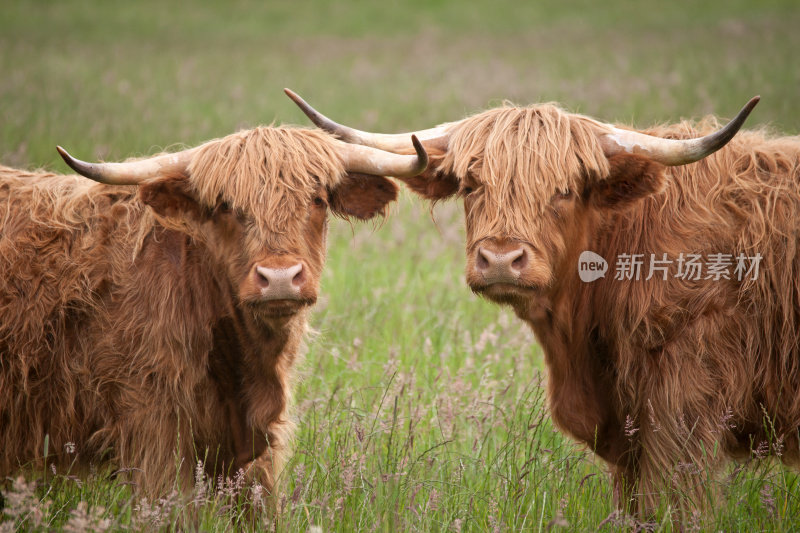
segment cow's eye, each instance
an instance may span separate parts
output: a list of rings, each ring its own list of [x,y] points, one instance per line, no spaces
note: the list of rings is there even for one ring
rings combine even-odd
[[[471,187],[464,187],[462,190],[462,194],[465,196],[467,196],[473,192],[475,190]]]
[[[314,198],[313,202],[315,206],[320,207],[324,206],[325,204],[324,200],[319,196],[318,196]]]

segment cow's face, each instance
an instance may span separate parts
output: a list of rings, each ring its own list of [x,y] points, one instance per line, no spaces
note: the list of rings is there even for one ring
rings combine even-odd
[[[228,145],[204,147],[184,174],[159,178],[140,185],[140,198],[150,206],[164,225],[186,232],[206,246],[219,268],[224,268],[231,286],[243,306],[264,319],[289,316],[316,301],[325,254],[328,213],[365,220],[384,213],[386,206],[397,196],[397,187],[384,177],[347,173],[335,152],[329,153],[312,138],[303,140],[301,154],[283,138],[273,138],[276,130],[270,127],[267,141],[260,139],[260,144],[237,143],[234,151]],[[296,130],[281,130],[284,135],[300,135]]]
[[[605,216],[610,216],[612,210],[624,209],[636,200],[661,189],[663,182],[663,167],[642,157],[626,155],[617,155],[609,158],[607,175],[598,180],[599,174],[581,169],[564,188],[543,177],[527,174],[512,174],[506,183],[486,182],[470,173],[460,180],[459,194],[463,197],[466,226],[466,280],[473,291],[499,303],[528,305],[540,297],[547,297],[556,283],[573,273],[577,275],[575,255],[586,248],[588,231]]]
[[[522,112],[517,108],[501,109],[465,120],[452,134],[447,152],[433,159],[432,170],[421,176],[403,180],[414,190],[430,199],[456,196],[463,199],[466,225],[466,280],[472,290],[496,302],[526,306],[541,297],[546,297],[565,272],[577,272],[564,263],[585,238],[585,226],[594,215],[608,216],[611,210],[624,209],[637,199],[660,190],[663,183],[663,167],[645,158],[628,154],[606,157],[591,123],[580,117],[571,117],[551,106],[539,106]]]
[[[71,169],[91,179],[110,185],[138,185],[142,202],[149,206],[165,227],[184,232],[205,246],[205,253],[187,259],[215,272],[227,274],[227,281],[218,278],[255,316],[266,319],[290,316],[316,300],[325,253],[327,211],[343,217],[365,220],[386,212],[386,206],[397,196],[397,187],[382,175],[415,176],[427,168],[428,157],[420,142],[411,136],[415,155],[400,155],[364,146],[355,146],[338,140],[322,131],[280,127],[259,127],[222,138],[180,152],[120,163],[88,163],[72,157],[61,146],[57,149]]]
[[[140,186],[140,196],[154,211],[165,226],[185,232],[203,244],[213,256],[216,264],[225,269],[230,283],[242,304],[262,317],[277,317],[290,315],[316,301],[325,254],[328,213],[365,220],[384,212],[387,204],[396,198],[397,190],[393,183],[383,177],[345,174],[335,186],[325,186],[315,177],[309,175],[308,186],[302,190],[286,187],[281,191],[285,209],[275,212],[270,205],[248,209],[233,208],[231,202],[221,199],[213,206],[205,206],[198,200],[189,178],[182,176],[159,179]]]

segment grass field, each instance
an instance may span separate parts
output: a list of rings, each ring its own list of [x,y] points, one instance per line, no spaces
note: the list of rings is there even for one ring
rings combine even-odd
[[[800,5],[795,1],[518,1],[300,2],[168,2],[10,1],[0,5],[0,162],[6,165],[67,171],[53,148],[60,143],[81,159],[118,159],[151,153],[179,144],[191,145],[261,123],[308,123],[280,90],[289,86],[337,119],[364,129],[388,131],[423,128],[510,100],[524,104],[550,100],[598,118],[643,126],[711,113],[730,118],[755,93],[763,97],[748,124],[769,124],[786,133],[800,132]],[[297,436],[293,456],[283,476],[280,523],[245,511],[240,500],[255,497],[234,482],[205,492],[199,488],[192,503],[175,496],[145,502],[102,470],[82,481],[65,472],[45,472],[8,488],[0,530],[113,528],[221,531],[241,527],[287,531],[384,531],[613,530],[637,525],[614,512],[611,487],[601,462],[553,429],[545,407],[542,384],[546,380],[541,353],[528,329],[509,312],[472,296],[464,282],[463,226],[460,205],[445,202],[433,210],[406,195],[380,227],[332,221],[327,265],[313,326],[320,332],[311,339],[296,396]],[[800,479],[796,473],[769,462],[752,462],[705,481],[713,502],[705,516],[694,516],[685,525],[688,530],[793,531],[800,529]],[[670,509],[663,508],[647,528],[672,530]]]

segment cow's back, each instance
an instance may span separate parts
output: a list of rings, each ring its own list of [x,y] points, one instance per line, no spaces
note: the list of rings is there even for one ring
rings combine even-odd
[[[695,164],[667,169],[668,185],[664,191],[607,220],[593,246],[594,251],[614,262],[623,254],[641,254],[645,266],[638,280],[618,280],[613,274],[593,285],[595,306],[604,333],[614,350],[623,413],[648,413],[653,407],[662,409],[675,398],[657,401],[655,390],[681,390],[685,401],[711,417],[732,416],[738,427],[734,433],[743,436],[741,442],[726,441],[725,450],[734,454],[748,453],[751,438],[763,439],[763,416],[766,409],[779,434],[795,435],[800,422],[800,271],[800,137],[774,137],[759,131],[742,132],[722,150]],[[677,270],[679,256],[688,259],[691,254],[697,254],[704,269],[714,261],[715,254],[724,254],[717,259],[729,262],[725,276],[717,277],[707,270],[680,279]],[[688,138],[704,132],[679,124],[651,131],[662,136]],[[652,280],[646,280],[651,257],[661,260],[664,253],[671,263],[668,276],[656,271]],[[736,272],[739,255],[748,269],[756,262],[759,270]],[[784,459],[799,460],[795,450]]]
[[[102,187],[80,177],[28,172],[0,166],[0,292],[0,425],[4,428],[3,445],[0,451],[0,470],[4,475],[17,466],[18,458],[41,456],[44,452],[44,427],[61,434],[50,434],[50,442],[86,441],[93,429],[102,423],[88,406],[102,402],[93,377],[90,354],[96,352],[106,315],[104,311],[111,286],[111,260],[120,250],[110,250],[111,243],[119,244],[119,231],[132,234],[133,218],[141,217],[141,209],[135,206],[133,189]]]

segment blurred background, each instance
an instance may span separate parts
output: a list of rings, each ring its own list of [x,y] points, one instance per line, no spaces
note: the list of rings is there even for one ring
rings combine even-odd
[[[0,8],[0,103],[3,117],[0,157],[6,165],[45,165],[64,170],[52,147],[61,142],[85,157],[122,158],[181,142],[190,145],[246,127],[270,122],[308,123],[280,91],[288,86],[337,118],[369,130],[415,129],[450,120],[509,100],[522,104],[550,101],[599,118],[643,125],[712,113],[730,117],[755,93],[764,97],[750,124],[772,123],[785,132],[797,132],[800,124],[797,101],[800,84],[800,4],[790,0],[660,1],[656,0],[578,1],[547,0],[474,2],[434,0],[372,2],[360,1],[103,2],[71,1],[7,1]]]
[[[798,0],[607,0],[519,0],[301,1],[5,1],[0,6],[0,165],[68,171],[54,150],[59,143],[80,159],[119,160],[201,142],[260,124],[310,124],[281,91],[289,86],[330,117],[361,129],[392,132],[425,128],[510,101],[520,104],[556,101],[568,110],[641,127],[709,114],[730,118],[756,93],[763,97],[745,127],[768,124],[777,131],[796,135],[800,129],[800,8]],[[330,527],[360,526],[376,519],[427,530],[470,522],[486,528],[501,515],[517,527],[558,518],[593,529],[613,508],[610,488],[601,471],[589,456],[552,431],[534,437],[529,414],[541,406],[542,359],[531,334],[510,312],[474,297],[463,282],[464,257],[461,206],[452,201],[431,208],[405,194],[390,216],[379,226],[332,221],[328,263],[313,325],[320,333],[311,340],[297,395],[298,441],[288,480],[292,502],[304,524],[323,523],[338,494],[342,513]],[[530,457],[532,443],[569,461],[577,458],[583,469],[565,473],[562,462]],[[540,485],[504,482],[523,469],[538,468]],[[569,497],[587,491],[600,507],[591,513]],[[410,474],[388,490],[375,486],[404,470]],[[396,425],[417,430],[415,438],[392,439]],[[398,518],[396,500],[417,512]],[[423,471],[407,466],[425,455]],[[449,503],[429,508],[437,494]],[[363,441],[364,428],[377,437]]]

